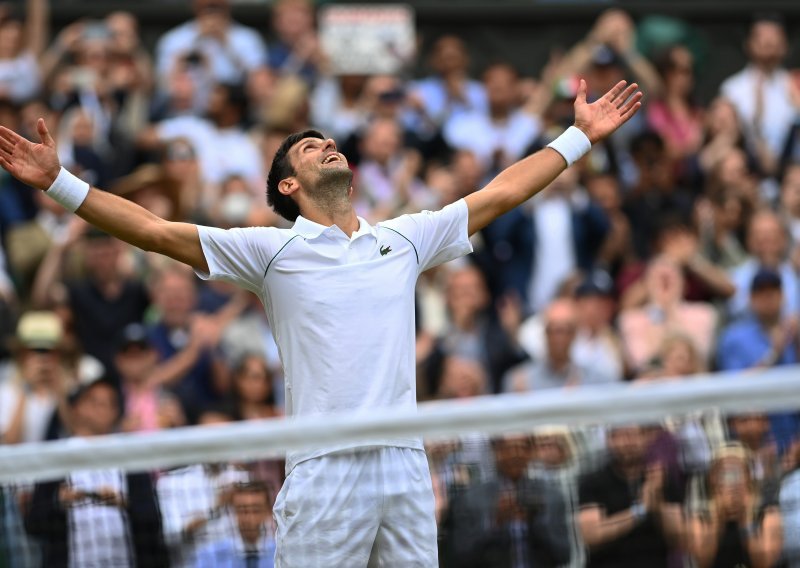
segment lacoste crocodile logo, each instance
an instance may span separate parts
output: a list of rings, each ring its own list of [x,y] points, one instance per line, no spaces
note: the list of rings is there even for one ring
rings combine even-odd
[[[380,247],[380,252],[381,256],[384,256],[388,254],[392,250],[390,246]]]

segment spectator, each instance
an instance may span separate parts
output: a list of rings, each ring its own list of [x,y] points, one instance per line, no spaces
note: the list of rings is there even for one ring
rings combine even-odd
[[[299,76],[310,86],[314,84],[320,71],[325,65],[325,58],[320,45],[314,25],[315,17],[314,3],[308,0],[279,0],[272,5],[272,25],[277,41],[271,43],[268,60],[270,69],[278,76],[292,75]]]
[[[231,19],[229,0],[193,0],[192,4],[195,18],[169,31],[161,37],[156,48],[156,68],[160,80],[164,82],[181,60],[190,60],[204,66],[213,81],[232,83],[242,82],[248,71],[264,63],[267,57],[267,52],[263,40],[255,30],[241,25]]]
[[[521,106],[519,96],[519,77],[517,71],[509,64],[502,63],[493,65],[484,71],[483,78],[484,87],[486,91],[488,110],[474,109],[451,116],[443,126],[443,135],[449,145],[460,150],[468,150],[474,153],[488,173],[492,176],[522,157],[526,148],[536,139],[541,125],[539,116],[533,113],[538,109],[532,106]]]
[[[233,489],[230,505],[234,512],[236,520],[236,535],[210,544],[198,552],[195,568],[272,568],[274,564],[275,548],[274,531],[271,520],[270,499],[266,486],[256,482],[236,484]]]
[[[85,352],[95,357],[102,363],[111,379],[116,381],[116,373],[113,363],[113,356],[121,330],[130,323],[140,322],[149,303],[149,296],[144,286],[140,281],[121,270],[121,257],[126,245],[98,229],[88,229],[81,241],[85,279],[65,279],[64,261],[71,242],[78,240],[75,235],[61,246],[51,248],[44,260],[37,275],[33,300],[36,305],[45,306],[54,303],[66,307],[77,339]]]
[[[11,5],[5,5],[0,13],[0,97],[18,104],[26,101],[38,94],[41,84],[41,75],[38,61],[45,49],[48,38],[49,0],[26,0],[26,17],[24,23],[11,15]]]
[[[462,39],[453,35],[446,35],[437,39],[433,45],[429,57],[429,65],[434,74],[412,84],[412,92],[419,101],[424,114],[436,125],[441,126],[450,118],[464,112],[475,111],[484,113],[488,111],[487,95],[482,84],[470,78],[468,74],[470,63],[467,47]]]
[[[780,212],[783,218],[784,225],[788,227],[789,238],[793,245],[793,249],[792,253],[793,257],[797,254],[797,244],[800,244],[800,163],[791,164],[785,169],[781,185]]]
[[[601,372],[577,362],[572,354],[572,347],[576,336],[578,319],[574,300],[564,298],[553,301],[544,313],[544,326],[546,350],[543,357],[513,368],[505,375],[503,390],[507,392],[517,392],[536,391],[544,389],[596,384],[604,383],[613,380],[619,380],[620,377],[609,377]]]
[[[717,356],[717,366],[724,371],[729,371],[795,364],[798,360],[797,320],[795,316],[783,316],[781,308],[785,303],[782,279],[777,272],[762,269],[753,277],[750,289],[750,303],[748,309],[749,316],[731,324],[724,329],[720,338]],[[800,422],[795,413],[780,413],[770,416],[773,433],[779,448],[786,449],[799,430]]]
[[[750,473],[752,482],[760,493],[771,498],[776,495],[780,478],[782,474],[780,458],[776,441],[771,432],[770,422],[767,415],[760,413],[735,414],[727,419],[731,438],[742,445],[748,452]],[[792,446],[796,439],[792,441]]]
[[[496,220],[482,231],[486,246],[485,258],[495,281],[498,294],[515,293],[523,300],[526,312],[543,310],[557,294],[561,286],[579,271],[589,271],[593,268],[610,227],[609,221],[602,209],[590,197],[579,183],[578,170],[570,168],[560,174],[548,188],[525,206],[517,208]]]
[[[75,385],[75,378],[69,375],[65,359],[62,323],[54,312],[27,312],[20,320],[17,329],[17,368],[13,375],[0,382],[0,443],[13,444],[36,442],[55,437],[59,424],[66,426],[66,392]]]
[[[441,378],[439,382],[438,397],[444,399],[464,399],[487,394],[487,378],[483,367],[476,361],[457,356],[449,356],[444,359],[442,366]]]
[[[160,313],[159,320],[149,330],[150,340],[159,354],[159,359],[169,371],[161,380],[179,398],[190,422],[196,421],[200,409],[209,403],[220,400],[224,382],[220,367],[213,351],[218,342],[220,330],[214,319],[196,313],[197,291],[190,273],[180,266],[168,264],[156,277],[153,283],[154,303]]]
[[[125,327],[122,332],[118,350],[115,356],[115,365],[120,375],[122,392],[125,404],[124,419],[121,426],[123,431],[149,431],[186,425],[186,419],[179,401],[172,395],[163,389],[162,384],[170,370],[164,365],[158,365],[158,355],[148,337],[146,328],[142,324],[134,323]]]
[[[654,567],[667,567],[670,552],[679,549],[683,528],[680,500],[676,488],[666,481],[663,467],[657,463],[649,464],[645,462],[646,444],[644,432],[640,426],[619,426],[612,429],[608,435],[609,464],[596,473],[589,474],[579,483],[580,509],[577,515],[577,522],[584,542],[588,550],[587,568],[608,567],[619,568],[649,566]]]
[[[455,566],[496,567],[555,567],[568,563],[570,558],[569,533],[566,504],[561,493],[541,479],[533,480],[527,474],[527,468],[533,457],[533,443],[529,435],[507,435],[492,441],[497,473],[493,479],[467,487],[451,499],[450,513],[452,521],[452,555]]]
[[[237,484],[248,482],[250,478],[246,470],[231,465],[212,463],[214,464],[196,465],[167,471],[158,480],[156,489],[163,517],[164,537],[169,550],[172,567],[195,567],[200,550],[213,543],[227,539],[236,533],[234,518],[230,509],[231,499]]]
[[[774,174],[774,156],[780,155],[785,145],[789,129],[797,113],[790,97],[789,74],[782,66],[787,50],[787,42],[783,23],[779,17],[764,15],[754,18],[746,44],[746,53],[749,63],[743,70],[730,77],[721,85],[720,92],[735,106],[750,146],[761,152],[769,152],[773,158],[773,169],[764,173]]]
[[[676,331],[692,338],[701,356],[702,361],[709,361],[714,342],[714,333],[717,322],[717,314],[710,305],[699,302],[687,302],[683,301],[684,278],[676,264],[665,256],[655,258],[649,265],[645,277],[647,301],[644,307],[626,309],[621,312],[619,320],[620,331],[627,354],[628,361],[634,372],[640,372],[651,364],[658,351],[665,336]]]
[[[167,567],[168,561],[161,533],[161,520],[150,474],[126,474],[119,469],[75,471],[64,480],[44,482],[36,485],[26,525],[31,533],[41,538],[44,545],[44,565],[54,567],[111,566],[149,568]],[[114,431],[122,415],[122,410],[117,389],[108,381],[99,380],[79,387],[69,396],[74,436],[79,440],[108,434]]]
[[[656,65],[662,80],[664,88],[662,97],[649,103],[647,111],[647,121],[649,126],[660,135],[665,142],[668,158],[683,167],[687,166],[683,161],[697,153],[702,142],[702,109],[693,101],[694,79],[694,57],[687,47],[677,44],[666,49],[656,60]]]
[[[786,230],[777,214],[766,209],[755,213],[748,226],[746,243],[749,255],[744,262],[729,272],[737,290],[734,296],[729,300],[728,309],[731,318],[739,318],[746,315],[750,298],[750,287],[754,277],[760,270],[764,269],[778,273],[783,291],[783,314],[796,314],[800,308],[800,281],[790,260],[788,247]]]
[[[577,331],[570,350],[570,356],[581,368],[592,369],[596,377],[605,377],[601,382],[612,382],[621,380],[626,375],[626,368],[621,341],[617,332],[612,325],[615,312],[615,304],[613,296],[613,284],[606,272],[596,271],[587,276],[575,289],[575,310],[577,321]],[[536,315],[523,322],[518,333],[519,342],[533,360],[545,358],[547,352],[543,317]]]
[[[380,219],[392,218],[408,212],[430,209],[436,205],[432,193],[419,178],[422,161],[422,157],[417,150],[403,148],[401,127],[399,123],[386,117],[373,120],[368,126],[361,141],[362,159],[358,167],[358,175],[354,197],[357,211],[369,221],[374,222]]]
[[[763,500],[750,475],[748,451],[738,445],[728,445],[718,450],[708,476],[709,498],[708,509],[690,518],[688,536],[690,555],[699,568],[742,565],[767,568],[775,566],[781,555],[782,541],[782,529],[780,512],[773,502]]]
[[[490,380],[490,392],[500,392],[503,375],[509,368],[523,360],[526,356],[517,346],[513,337],[512,329],[513,325],[504,326],[497,314],[493,309],[484,278],[480,271],[474,266],[465,265],[455,268],[447,274],[446,291],[446,301],[449,317],[448,327],[443,335],[435,340],[428,364],[433,364],[445,356],[454,355],[480,362],[484,368]],[[434,379],[428,378],[431,382],[428,392],[435,393],[438,389]]]
[[[263,356],[251,353],[243,357],[233,370],[232,375],[231,388],[233,408],[233,416],[235,420],[253,420],[280,417],[282,413],[275,404],[275,400],[272,374]]]

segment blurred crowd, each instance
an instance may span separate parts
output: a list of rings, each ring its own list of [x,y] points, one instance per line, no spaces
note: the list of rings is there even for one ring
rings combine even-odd
[[[192,17],[145,47],[134,14],[115,11],[102,20],[78,20],[52,36],[48,0],[26,0],[24,15],[0,5],[0,123],[36,141],[36,120],[42,116],[56,139],[61,164],[95,186],[132,200],[164,218],[222,227],[288,225],[265,205],[265,179],[275,151],[287,134],[313,126],[333,137],[355,171],[353,203],[368,222],[444,206],[479,189],[503,168],[547,145],[570,125],[578,78],[586,78],[593,99],[622,79],[638,82],[646,97],[642,112],[534,198],[474,236],[474,255],[422,274],[417,291],[417,391],[420,402],[633,381],[682,381],[702,372],[758,369],[798,363],[800,343],[800,73],[786,68],[788,37],[779,15],[754,17],[744,45],[746,64],[704,102],[695,95],[698,49],[681,35],[642,47],[633,18],[617,8],[601,13],[581,41],[553,52],[537,76],[525,76],[504,60],[475,70],[468,45],[455,34],[427,39],[412,70],[392,75],[333,75],[319,39],[311,0],[276,0],[264,14],[265,30],[235,22],[228,0],[191,0]],[[0,178],[0,349],[0,445],[277,417],[283,416],[282,370],[269,324],[256,297],[220,282],[201,282],[183,265],[137,250],[103,233],[2,172]],[[710,412],[667,421],[659,428],[555,429],[491,440],[478,436],[428,448],[440,523],[442,566],[707,566],[800,566],[800,412],[727,416]],[[144,476],[111,470],[78,472],[59,482],[0,487],[0,566],[271,566],[271,505],[284,477],[280,461],[248,464],[204,464]]]

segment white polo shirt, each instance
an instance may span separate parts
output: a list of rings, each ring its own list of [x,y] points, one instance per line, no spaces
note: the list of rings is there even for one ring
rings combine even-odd
[[[257,294],[263,302],[284,364],[287,414],[299,416],[366,411],[387,407],[416,407],[414,304],[414,289],[420,272],[473,251],[468,238],[468,209],[463,199],[438,211],[406,215],[371,226],[363,218],[351,239],[337,226],[325,227],[299,216],[291,230],[265,227],[224,230],[199,226],[200,240],[211,274],[198,273],[199,277],[231,281]],[[342,449],[378,445],[423,448],[420,439],[377,439],[287,455],[287,473],[300,461]]]

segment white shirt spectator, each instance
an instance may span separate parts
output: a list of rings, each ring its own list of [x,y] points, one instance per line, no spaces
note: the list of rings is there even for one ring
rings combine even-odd
[[[557,293],[563,282],[575,272],[576,264],[572,223],[572,208],[569,200],[558,195],[553,196],[545,194],[533,199],[533,219],[537,237],[535,244],[533,270],[531,276],[528,295],[530,304],[534,311],[540,311],[546,308]]]
[[[100,503],[91,498],[86,498],[72,504],[69,508],[69,566],[75,568],[99,568],[109,566],[124,568],[134,565],[129,531],[126,518],[119,506]],[[101,489],[110,489],[123,498],[127,498],[127,484],[125,474],[120,470],[106,470],[76,471],[69,476],[67,483],[75,492],[96,493]]]
[[[218,507],[220,494],[238,483],[249,481],[249,473],[226,465],[217,471],[207,466],[195,465],[167,472],[159,478],[156,488],[162,515],[163,530],[173,567],[189,567],[194,566],[196,552],[207,544],[228,538],[237,533],[235,520],[228,507]],[[195,518],[208,518],[208,522],[190,538],[183,530]]]
[[[262,187],[263,172],[261,155],[253,141],[245,132],[238,128],[218,129],[208,120],[193,116],[182,116],[164,120],[157,125],[159,139],[166,140],[178,138],[187,138],[195,148],[204,180],[218,184],[230,176],[238,175],[243,177],[256,187]]]
[[[762,106],[762,115],[760,133],[769,148],[778,157],[783,151],[788,133],[797,115],[797,111],[791,103],[789,85],[791,78],[785,69],[778,69],[763,79]],[[735,106],[746,132],[752,127],[756,116],[760,72],[750,64],[741,71],[725,80],[720,89],[721,94]]]
[[[227,32],[227,44],[223,45],[215,39],[201,36],[196,21],[192,20],[172,29],[161,38],[156,48],[156,67],[159,78],[164,81],[172,70],[178,59],[194,52],[202,54],[208,62],[212,76],[217,82],[238,83],[243,81],[247,72],[267,62],[267,50],[261,36],[251,28],[232,22]]]
[[[34,53],[24,52],[14,59],[0,61],[0,94],[7,96],[13,103],[20,103],[31,99],[38,93],[40,86],[40,76],[39,69]]]
[[[463,101],[455,100],[449,93],[444,81],[438,77],[429,77],[415,82],[411,86],[411,91],[421,99],[426,115],[437,124],[443,124],[449,119],[462,113],[475,112],[484,114],[488,112],[488,103],[486,93],[482,83],[474,80],[467,80],[464,86]]]
[[[56,398],[48,394],[41,394],[33,393],[23,394],[24,385],[15,378],[10,378],[4,380],[0,386],[0,436],[4,435],[9,427],[22,397],[25,396],[23,426],[21,438],[21,443],[39,442],[44,440],[50,421],[57,406]]]
[[[541,128],[541,121],[522,111],[516,111],[510,114],[507,120],[500,122],[493,121],[487,112],[472,112],[456,114],[444,124],[443,135],[448,144],[455,148],[473,152],[487,171],[491,171],[494,156],[497,151],[503,152],[506,163],[511,163],[520,159],[528,147],[537,137]],[[505,163],[500,166],[505,167]]]

